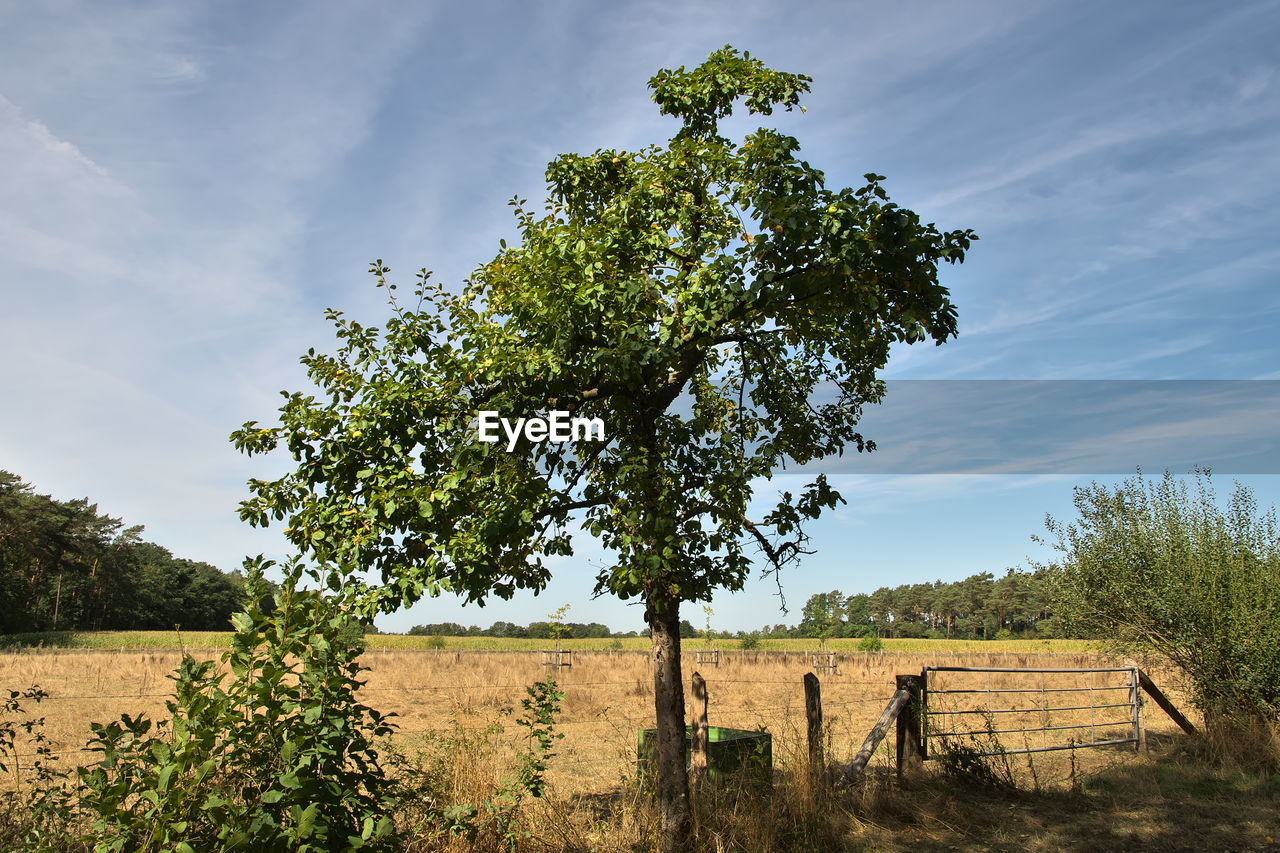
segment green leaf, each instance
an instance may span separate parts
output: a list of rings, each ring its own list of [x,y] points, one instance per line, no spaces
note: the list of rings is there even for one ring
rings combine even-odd
[[[173,764],[169,764],[162,767],[158,775],[156,785],[158,791],[163,792],[168,791],[175,773],[178,769],[177,765]]]
[[[318,813],[318,803],[313,803],[303,810],[297,821],[297,836],[300,838],[309,838],[313,832]]]

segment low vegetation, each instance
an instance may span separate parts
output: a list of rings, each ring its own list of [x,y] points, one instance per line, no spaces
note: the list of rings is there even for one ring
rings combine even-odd
[[[807,777],[801,677],[812,663],[804,652],[725,650],[719,667],[706,667],[712,724],[766,729],[773,734],[776,775],[771,797],[712,787],[695,800],[694,850],[1077,850],[1178,849],[1176,826],[1211,840],[1231,837],[1220,816],[1231,814],[1234,836],[1264,849],[1268,811],[1277,805],[1277,787],[1266,773],[1225,768],[1206,760],[1205,747],[1189,744],[1155,711],[1149,712],[1153,749],[1147,757],[1125,750],[1080,750],[1073,760],[1058,753],[1013,763],[1015,789],[985,790],[942,776],[932,761],[926,776],[901,789],[892,779],[891,742],[881,749],[865,784],[838,796],[811,787]],[[651,804],[632,784],[637,730],[652,726],[651,676],[645,654],[579,650],[550,689],[537,651],[397,650],[382,646],[360,655],[358,703],[377,710],[396,731],[370,739],[381,769],[404,801],[389,812],[395,816],[393,848],[409,851],[649,851],[658,821]],[[84,747],[92,720],[184,718],[192,693],[173,715],[173,683],[165,678],[183,663],[170,635],[170,648],[140,652],[56,650],[0,654],[0,685],[40,682],[50,698],[26,706],[39,717],[52,753]],[[973,643],[980,651],[946,650],[935,640],[923,652],[902,650],[890,639],[882,652],[840,651],[838,672],[822,678],[830,763],[847,762],[883,707],[898,672],[918,672],[921,665],[1033,666],[1046,660],[1041,642]],[[230,656],[216,670],[225,675],[219,693],[203,676],[186,678],[224,714],[236,704]],[[132,742],[133,778],[158,783],[161,770],[141,747],[154,747],[154,729]],[[1084,667],[1104,661],[1096,652],[1057,650],[1049,658],[1056,667]],[[65,824],[44,830],[52,849],[79,850]],[[283,676],[271,688],[276,704],[286,707],[300,696]],[[269,792],[286,774],[278,761],[259,760]],[[31,811],[9,812],[6,832],[31,832]],[[54,756],[54,766],[91,765],[97,755],[73,752]],[[1152,675],[1181,702],[1177,672],[1156,668]],[[7,767],[28,793],[32,790],[28,758]],[[77,830],[91,836],[94,816],[79,810]],[[219,758],[223,786],[236,763]],[[173,774],[195,785],[198,762],[191,773]],[[259,693],[248,703],[257,706],[268,699]],[[253,637],[268,623],[259,615]],[[20,733],[17,752],[29,750]]]

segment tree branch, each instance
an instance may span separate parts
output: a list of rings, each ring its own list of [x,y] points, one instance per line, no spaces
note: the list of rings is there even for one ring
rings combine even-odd
[[[607,504],[608,500],[604,498],[596,499],[584,499],[573,501],[569,501],[552,506],[544,508],[535,512],[534,517],[536,519],[557,514],[563,512],[569,512],[574,510],[587,508]]]

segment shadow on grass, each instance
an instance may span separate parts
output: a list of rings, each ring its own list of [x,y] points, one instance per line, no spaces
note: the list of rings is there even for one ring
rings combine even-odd
[[[899,851],[977,851],[1102,853],[1106,851],[1213,851],[1217,853],[1280,852],[1280,777],[1213,766],[1197,756],[1184,739],[1159,738],[1148,755],[1135,757],[1079,779],[1078,790],[1028,792],[967,788],[941,776],[922,779],[896,795],[916,803],[909,817],[882,819],[870,814],[862,833],[868,850]],[[903,814],[900,801],[893,812]]]
[[[901,788],[890,773],[870,778],[865,787],[819,802],[805,802],[777,787],[773,796],[718,797],[703,810],[695,837],[695,850],[716,850],[715,836],[725,849],[754,851],[876,851],[880,853],[951,853],[1103,853],[1135,851],[1239,853],[1280,853],[1280,776],[1217,767],[1201,759],[1193,743],[1182,737],[1152,736],[1146,756],[1116,753],[1114,765],[1079,777],[1077,789],[1029,791],[968,786],[932,771]],[[655,816],[646,815],[633,790],[572,797],[567,805],[578,820],[598,826],[630,825],[632,831],[605,835],[616,846],[595,844],[601,850],[648,850],[636,834],[637,824],[655,826]],[[592,846],[566,844],[563,851],[586,850]]]

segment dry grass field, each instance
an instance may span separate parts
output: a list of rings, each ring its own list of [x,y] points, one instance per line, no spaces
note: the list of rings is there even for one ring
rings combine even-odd
[[[697,668],[708,681],[710,724],[771,732],[775,766],[782,775],[771,807],[788,814],[741,814],[733,803],[717,809],[723,828],[699,830],[711,849],[985,850],[1148,849],[1144,846],[1088,846],[1089,833],[1118,831],[1105,820],[1093,824],[1098,802],[1108,802],[1131,822],[1126,838],[1146,839],[1162,849],[1183,850],[1165,834],[1172,816],[1194,816],[1207,837],[1239,823],[1259,845],[1208,849],[1269,849],[1268,805],[1274,806],[1274,785],[1263,797],[1234,795],[1241,812],[1226,823],[1168,799],[1186,795],[1184,781],[1147,791],[1158,762],[1127,745],[1011,756],[997,761],[1035,801],[939,787],[938,764],[928,762],[929,780],[906,792],[890,784],[892,733],[872,761],[870,780],[842,823],[840,847],[783,842],[761,827],[804,823],[792,812],[815,808],[810,791],[796,789],[806,758],[803,675],[813,668],[808,651],[723,651],[720,666],[697,665],[691,643],[684,659],[686,682]],[[374,647],[364,655],[367,682],[361,697],[366,704],[396,715],[395,749],[445,775],[459,800],[476,799],[511,772],[513,751],[524,747],[524,729],[514,723],[526,685],[546,675],[537,651],[407,650]],[[563,735],[550,766],[550,791],[530,811],[532,850],[640,850],[649,825],[633,796],[637,731],[652,725],[652,689],[647,656],[641,651],[575,651],[573,664],[556,674],[564,696],[559,728]],[[83,751],[90,721],[107,721],[124,713],[160,716],[179,652],[157,651],[12,651],[0,653],[0,688],[17,689],[38,684],[51,695],[39,707],[46,733],[68,762],[93,760]],[[1020,707],[1094,706],[1125,702],[1127,673],[1077,674],[938,673],[934,688],[992,691],[933,695],[930,711],[994,709],[996,714],[939,715],[931,720],[935,733],[945,720],[953,731],[1050,726],[1080,726],[1031,734],[1003,733],[993,736],[1008,749],[1127,736],[1125,708],[998,713]],[[821,675],[829,763],[845,763],[853,756],[894,690],[894,675],[919,673],[922,666],[1077,668],[1123,665],[1090,652],[1047,651],[1034,642],[1020,650],[944,651],[934,640],[933,651],[838,652],[839,670]],[[1177,740],[1173,723],[1150,702],[1143,715],[1155,753]],[[1190,712],[1174,673],[1153,668],[1153,679]],[[1141,791],[1154,805],[1146,812],[1130,807],[1126,794]],[[737,842],[717,848],[720,831]],[[978,735],[973,743],[991,745],[991,735]],[[1068,686],[1073,692],[1039,692]]]
[[[385,648],[368,651],[362,660],[369,669],[361,699],[381,711],[394,713],[400,729],[395,742],[408,752],[443,735],[482,739],[492,746],[494,773],[502,773],[502,753],[521,744],[513,719],[526,685],[547,675],[537,651],[398,651]],[[652,726],[652,688],[647,655],[630,651],[576,651],[573,665],[556,673],[564,697],[559,728],[565,734],[552,765],[552,783],[566,794],[610,790],[633,771],[638,730]],[[83,747],[91,721],[106,721],[124,713],[163,716],[169,674],[181,659],[177,651],[131,651],[12,652],[0,654],[0,687],[15,689],[37,684],[51,695],[39,708],[46,720],[45,731],[58,751]],[[839,669],[833,674],[820,671],[830,759],[849,760],[893,693],[896,673],[918,673],[923,665],[1005,667],[1082,667],[1115,664],[1090,653],[1029,652],[838,652]],[[724,651],[719,667],[696,664],[692,648],[684,657],[686,679],[699,668],[707,681],[712,725],[766,730],[773,734],[775,763],[786,767],[806,750],[802,676],[813,668],[808,652]],[[934,683],[962,688],[1098,687],[1098,692],[1046,694],[960,694],[935,697],[932,707],[939,710],[1090,705],[1125,702],[1126,692],[1106,690],[1128,682],[1125,672],[1083,676],[938,673]],[[996,728],[1079,725],[1125,719],[1127,710],[1121,709],[1002,715]],[[1001,736],[1009,749],[1128,734],[1122,730],[1103,728],[1036,733],[1030,743],[1023,735]],[[1042,776],[1042,784],[1061,782],[1071,758],[1047,754],[1015,761],[1017,767]],[[1173,724],[1151,705],[1145,719],[1153,733],[1173,732]],[[983,715],[966,715],[958,731],[984,728]],[[1096,764],[1096,759],[1079,752],[1076,763]],[[1177,685],[1167,674],[1163,681],[1177,697]]]

